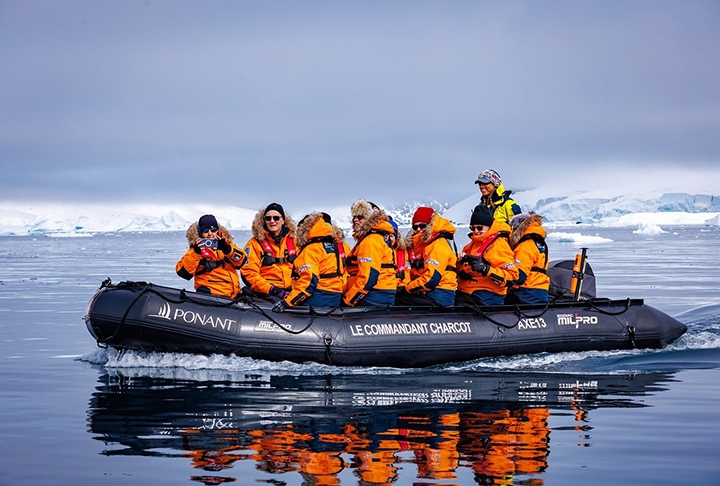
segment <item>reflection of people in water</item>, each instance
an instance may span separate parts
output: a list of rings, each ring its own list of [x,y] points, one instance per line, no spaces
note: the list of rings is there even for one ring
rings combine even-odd
[[[225,445],[214,450],[195,449],[188,453],[194,467],[210,471],[221,471],[232,467],[236,460],[254,460],[258,469],[273,474],[296,472],[302,475],[308,485],[337,485],[340,481],[338,474],[347,468],[352,468],[363,483],[386,484],[397,481],[401,452],[411,456],[417,467],[417,477],[423,479],[457,479],[458,467],[471,467],[479,484],[493,484],[510,479],[517,474],[536,474],[545,471],[549,447],[548,408],[527,408],[526,409],[447,413],[434,416],[396,416],[394,426],[372,431],[358,424],[346,423],[338,433],[314,433],[292,424],[281,425],[273,429],[218,431],[215,441],[197,437],[209,431],[183,431],[187,448],[215,443]],[[205,480],[223,481],[229,478],[202,476]],[[343,455],[352,457],[351,465],[344,462]]]

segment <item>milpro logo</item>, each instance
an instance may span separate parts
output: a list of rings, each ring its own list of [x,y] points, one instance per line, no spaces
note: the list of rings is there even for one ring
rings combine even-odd
[[[231,330],[232,325],[237,323],[237,320],[212,315],[179,308],[173,308],[169,303],[165,302],[159,309],[157,313],[153,314],[148,313],[148,317],[153,317],[175,322],[198,325],[205,327],[219,328],[227,331]]]
[[[576,313],[574,314],[557,314],[557,324],[561,326],[569,325],[573,326],[577,329],[580,324],[596,325],[598,324],[598,320],[597,316],[582,316]]]

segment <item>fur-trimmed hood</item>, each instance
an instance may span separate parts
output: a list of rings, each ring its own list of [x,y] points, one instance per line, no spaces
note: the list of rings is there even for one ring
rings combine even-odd
[[[297,226],[296,237],[297,245],[301,248],[308,244],[309,239],[332,236],[336,243],[341,244],[344,239],[344,234],[338,227],[326,222],[323,218],[323,213],[317,212],[313,212],[305,217]]]
[[[534,213],[526,213],[526,217],[522,219],[518,226],[514,229],[510,238],[510,242],[513,248],[526,233],[536,233],[542,236],[543,238],[546,237],[546,232],[542,226],[542,216]],[[535,228],[531,228],[531,226],[535,226]],[[517,218],[522,215],[518,215]]]
[[[406,239],[400,230],[398,228],[397,233],[396,241],[396,245],[395,249],[398,250],[404,250],[407,248]]]
[[[408,233],[405,239],[406,248],[411,249],[416,247],[423,246],[429,242],[433,238],[440,233],[447,233],[451,235],[455,234],[456,230],[453,224],[447,219],[434,212],[429,223],[423,230],[416,231],[411,229]]]
[[[261,208],[255,216],[251,228],[252,234],[261,244],[269,235],[265,227],[265,223],[264,219],[265,213],[265,208]],[[284,217],[284,226],[288,228],[288,232],[287,236],[296,237],[297,231],[297,225],[291,217],[287,213]]]
[[[353,238],[358,242],[368,235],[371,230],[376,229],[392,234],[394,229],[390,223],[387,214],[381,209],[373,212],[367,217],[363,221],[360,225],[357,231],[353,231]]]
[[[187,238],[189,246],[193,246],[197,239],[201,237],[198,227],[198,222],[193,222],[189,227],[186,233]],[[218,236],[221,238],[225,238],[228,243],[232,243],[233,238],[229,231],[223,226],[219,224],[219,229]]]

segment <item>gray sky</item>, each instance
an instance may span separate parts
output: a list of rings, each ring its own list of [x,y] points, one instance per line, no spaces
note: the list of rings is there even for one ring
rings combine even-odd
[[[717,170],[720,153],[720,1],[437,1],[326,1],[62,1],[2,0],[0,8],[0,200],[218,202],[253,208],[276,200],[288,206],[309,206],[318,201],[346,203],[363,196],[384,205],[430,197],[454,203],[476,190],[472,182],[481,168],[494,167],[511,189],[530,189],[553,179],[568,185],[606,182],[630,169],[648,171],[649,177],[677,177],[687,170]]]

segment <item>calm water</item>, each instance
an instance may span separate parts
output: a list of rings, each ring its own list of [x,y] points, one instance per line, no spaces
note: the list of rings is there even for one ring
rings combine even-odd
[[[597,276],[598,295],[615,298],[637,297],[689,324],[689,332],[667,350],[526,356],[471,362],[425,370],[343,369],[324,366],[269,363],[233,357],[126,353],[96,348],[82,320],[88,301],[103,279],[138,280],[189,288],[174,272],[174,265],[186,247],[183,234],[129,234],[68,238],[0,236],[0,484],[309,484],[530,484],[717,484],[720,466],[717,438],[720,434],[720,291],[717,284],[720,265],[720,229],[716,228],[665,228],[669,233],[649,236],[636,235],[630,230],[573,228],[568,231],[611,238],[615,243],[589,246],[589,260]],[[581,244],[552,242],[551,259],[573,258]],[[248,234],[235,235],[243,243]]]

